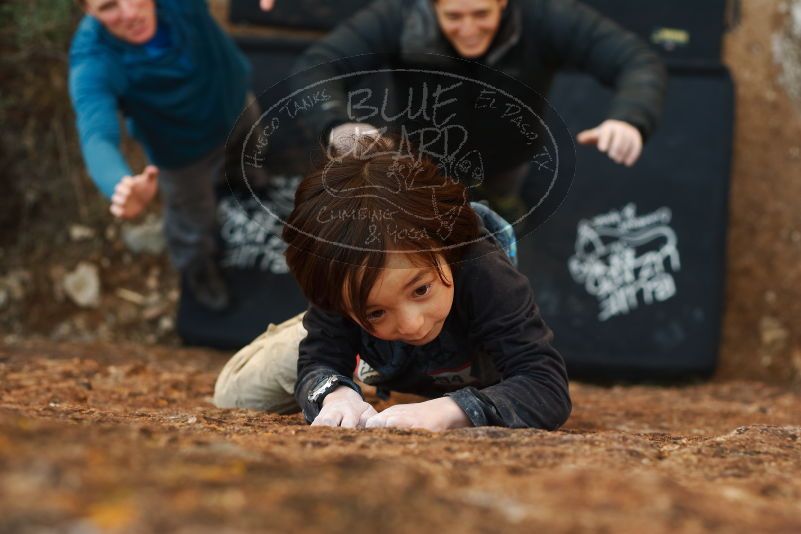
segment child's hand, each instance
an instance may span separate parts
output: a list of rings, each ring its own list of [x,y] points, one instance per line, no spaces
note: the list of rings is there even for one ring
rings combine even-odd
[[[126,176],[116,185],[110,210],[113,215],[122,219],[134,219],[142,213],[155,196],[158,189],[158,184],[157,180],[159,172],[157,167],[148,165],[142,173],[133,177]]]
[[[642,149],[642,137],[638,129],[632,125],[623,121],[610,119],[595,128],[581,132],[577,137],[577,141],[582,145],[594,144],[600,152],[607,153],[609,157],[617,163],[631,167],[640,156]]]
[[[377,414],[376,410],[368,403],[364,401],[356,391],[346,386],[342,386],[325,396],[321,410],[310,426],[328,426],[348,428],[363,427],[368,419]]]
[[[419,403],[394,405],[368,419],[366,423],[367,428],[393,427],[400,428],[419,428],[434,431],[441,431],[452,428],[468,427],[472,424],[464,412],[450,397],[443,397]]]

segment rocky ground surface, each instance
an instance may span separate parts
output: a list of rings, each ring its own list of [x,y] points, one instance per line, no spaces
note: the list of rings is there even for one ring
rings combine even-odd
[[[345,430],[308,427],[300,417],[214,409],[209,402],[215,377],[228,355],[215,352],[128,344],[27,342],[0,345],[0,532],[356,532],[529,532],[539,529],[549,532],[797,532],[801,531],[801,391],[749,382],[723,382],[673,387],[572,385],[575,411],[567,426],[556,432],[494,428],[465,429],[438,434],[403,430]],[[404,396],[391,402],[415,400]]]

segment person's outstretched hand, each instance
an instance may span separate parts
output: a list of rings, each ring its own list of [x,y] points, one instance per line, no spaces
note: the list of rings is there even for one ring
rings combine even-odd
[[[156,195],[158,188],[158,168],[149,164],[142,173],[134,176],[126,176],[116,185],[110,210],[114,216],[123,219],[134,219],[142,213]]]
[[[359,393],[347,386],[341,386],[325,396],[321,410],[310,426],[327,426],[349,428],[364,427],[366,421],[377,413],[371,405],[363,400]]]
[[[275,0],[260,0],[260,7],[262,11],[269,11],[273,8]]]
[[[371,417],[366,422],[366,428],[394,427],[399,428],[418,428],[433,431],[441,431],[453,428],[468,427],[473,425],[463,410],[448,396],[418,403],[394,405]]]
[[[638,129],[627,122],[609,119],[594,128],[578,133],[577,140],[582,145],[596,145],[599,151],[606,153],[613,161],[630,167],[637,161],[641,153],[643,144],[641,135]]]

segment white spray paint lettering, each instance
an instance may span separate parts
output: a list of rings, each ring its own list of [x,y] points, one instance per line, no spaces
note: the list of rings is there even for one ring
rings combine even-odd
[[[221,263],[224,267],[244,269],[257,269],[275,274],[284,274],[289,271],[284,255],[286,245],[281,238],[282,223],[266,210],[262,209],[260,204],[252,198],[241,201],[233,197],[226,197],[221,200],[218,206],[218,215],[221,236],[225,244]],[[285,178],[276,176],[271,179],[272,186],[269,200],[262,200],[264,204],[269,204],[270,213],[288,214],[292,207],[293,199],[300,177]]]
[[[598,299],[600,310],[598,317],[600,321],[605,321],[612,317],[633,312],[641,305],[650,305],[668,300],[676,294],[677,290],[673,273],[680,271],[680,261],[675,231],[669,226],[672,216],[670,208],[663,207],[651,213],[637,216],[637,206],[631,202],[621,210],[615,210],[597,216],[590,220],[582,220],[578,224],[574,255],[568,260],[568,268],[575,282],[583,284],[587,292]]]

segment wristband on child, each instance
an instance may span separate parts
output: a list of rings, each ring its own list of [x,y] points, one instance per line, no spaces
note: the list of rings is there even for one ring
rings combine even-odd
[[[341,375],[330,375],[322,380],[318,385],[313,388],[307,397],[308,401],[315,405],[321,410],[323,401],[327,395],[342,385],[349,387],[355,391],[361,396],[361,388],[353,381]]]

